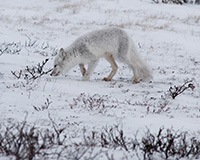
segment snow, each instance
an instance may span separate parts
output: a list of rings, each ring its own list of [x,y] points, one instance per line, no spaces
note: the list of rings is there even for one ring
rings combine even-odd
[[[200,106],[200,49],[199,45],[200,37],[200,5],[193,5],[155,4],[149,0],[104,0],[100,1],[90,0],[70,0],[66,1],[60,0],[45,0],[41,1],[37,0],[28,1],[24,0],[2,0],[0,7],[0,44],[13,42],[21,44],[22,48],[18,54],[3,53],[0,57],[0,123],[3,124],[9,121],[16,122],[22,122],[28,113],[27,123],[31,125],[35,125],[40,128],[50,128],[51,121],[48,116],[50,114],[55,123],[66,128],[69,133],[77,138],[81,137],[83,129],[92,130],[100,130],[105,126],[121,124],[127,136],[131,136],[139,130],[142,136],[144,129],[149,128],[152,132],[157,132],[159,128],[163,127],[195,132],[199,130]],[[153,78],[152,82],[142,82],[138,84],[132,84],[132,73],[125,64],[118,63],[119,68],[117,73],[111,82],[105,82],[100,79],[108,75],[111,69],[108,63],[104,59],[100,60],[89,82],[81,82],[81,74],[78,67],[73,68],[65,75],[58,77],[51,77],[47,74],[27,85],[23,79],[17,79],[12,75],[11,71],[16,71],[23,70],[28,66],[33,66],[42,62],[45,58],[50,58],[46,66],[50,68],[53,66],[53,60],[52,51],[62,47],[66,47],[81,35],[90,31],[114,25],[122,27],[128,32],[136,43],[143,58],[149,63],[153,70]],[[83,102],[76,97],[87,98],[95,96],[105,99],[105,108],[101,114],[98,108],[90,109],[84,106]],[[166,95],[170,87],[182,85],[185,81],[193,79],[194,90],[188,89],[174,99]],[[33,106],[40,107],[44,104],[47,98],[52,102],[48,109],[37,111]],[[36,40],[37,45],[28,47],[24,44]],[[167,102],[166,108],[160,111],[160,104],[164,104],[165,99]],[[50,46],[46,49],[42,49],[42,44]],[[45,52],[47,56],[40,55],[40,52]],[[71,109],[70,105],[74,105]]]

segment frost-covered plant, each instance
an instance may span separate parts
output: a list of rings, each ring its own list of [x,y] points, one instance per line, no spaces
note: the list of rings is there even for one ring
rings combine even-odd
[[[58,126],[49,115],[50,120],[52,123],[52,128],[40,130],[33,126],[29,126],[25,120],[21,123],[6,124],[6,126],[0,125],[0,156],[10,156],[15,157],[16,160],[25,159],[64,159],[75,160],[73,159],[81,160],[98,159],[101,157],[114,160],[113,156],[113,150],[129,156],[137,155],[138,159],[155,159],[155,155],[163,159],[179,159],[183,158],[188,159],[198,159],[200,156],[200,141],[198,135],[200,134],[189,134],[188,132],[176,131],[172,128],[168,129],[160,128],[157,133],[152,132],[148,129],[144,133],[144,135],[137,138],[137,135],[130,137],[126,137],[124,130],[117,125],[106,127],[99,131],[95,130],[89,131],[84,127],[82,138],[69,139],[69,136],[65,133],[65,129]]]
[[[48,61],[50,59],[45,59],[41,64],[39,63],[35,66],[31,66],[33,67],[26,66],[26,69],[18,71],[11,71],[12,74],[18,79],[23,79],[27,80],[28,83],[31,80],[35,80],[42,76],[47,74],[53,70],[51,69],[49,69],[45,71],[44,67]]]
[[[108,95],[102,95],[104,96],[97,94],[95,94],[91,96],[89,95],[87,95],[83,93],[81,95],[76,98],[73,99],[73,103],[68,105],[70,106],[71,109],[78,107],[81,107],[88,110],[93,111],[97,111],[99,113],[104,113],[108,110],[106,109],[115,108],[116,108],[116,105],[108,103],[110,102],[109,96],[108,98]]]
[[[41,55],[46,57],[47,56],[54,56],[58,54],[58,49],[56,47],[50,46],[48,42],[44,42],[40,43],[36,40],[32,40],[32,39],[28,37],[29,40],[27,41],[25,41],[25,46],[24,44],[25,49],[29,51],[34,51],[32,52],[37,53]]]
[[[162,159],[179,159],[183,158],[190,159],[200,158],[200,141],[198,137],[194,134],[189,134],[188,132],[180,131],[175,131],[173,128],[165,129],[161,127],[156,134],[152,132],[148,128],[144,133],[144,135],[137,138],[138,134],[132,137],[126,137],[124,130],[120,129],[119,125],[114,125],[116,126],[106,127],[100,131],[96,131],[86,132],[86,128],[83,135],[83,141],[75,143],[75,146],[83,147],[84,146],[102,149],[107,149],[105,153],[109,153],[112,149],[122,152],[127,152],[130,157],[133,155],[137,155],[138,159],[151,160],[159,157]]]
[[[19,42],[14,42],[10,43],[4,42],[5,43],[1,43],[0,46],[0,55],[7,53],[12,54],[19,54],[23,47],[23,45]]]
[[[200,1],[198,0],[153,0],[154,3],[170,3],[177,4],[181,4],[181,5],[185,3],[199,4],[200,4]]]
[[[198,158],[200,155],[200,150],[199,145],[200,147],[200,140],[195,137],[190,136],[187,132],[173,131],[175,130],[171,129],[164,130],[164,128],[160,128],[157,134],[155,134],[151,133],[149,129],[147,131],[139,144],[139,148],[143,153],[144,159],[153,159],[153,155],[157,153],[159,153],[162,158],[167,159],[175,158],[176,159],[185,158],[189,159],[190,158]]]
[[[0,43],[0,57],[3,54],[20,54],[25,48],[26,53],[28,53],[29,55],[30,52],[37,53],[41,55],[46,57],[47,56],[53,56],[57,55],[58,51],[57,47],[52,46],[47,42],[43,42],[41,43],[36,40],[32,40],[32,39],[28,37],[28,40],[24,42],[26,43],[18,42],[6,42]]]
[[[170,87],[169,90],[169,95],[174,99],[179,95],[181,94],[186,90],[190,88],[190,89],[194,90],[195,88],[194,84],[193,83],[192,84],[193,80],[186,80],[184,84],[180,86],[176,86],[176,84],[174,87]]]
[[[38,157],[47,155],[48,154],[48,150],[54,148],[54,146],[57,146],[57,140],[54,132],[51,132],[47,130],[41,132],[37,129],[34,126],[30,127],[26,124],[26,120],[21,124],[14,124],[10,126],[5,127],[3,131],[1,131],[0,136],[0,154],[2,155],[11,156],[15,157],[16,160],[27,159],[31,160],[35,158],[37,155]],[[52,155],[57,153],[49,153],[52,154]],[[1,129],[3,128],[2,126]]]
[[[47,98],[46,97],[46,102],[42,105],[40,107],[33,105],[33,107],[36,111],[40,111],[47,110],[52,102]]]

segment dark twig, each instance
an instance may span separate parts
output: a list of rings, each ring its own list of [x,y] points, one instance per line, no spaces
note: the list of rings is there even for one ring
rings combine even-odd
[[[65,140],[66,136],[65,135],[63,139],[61,142],[60,136],[61,138],[61,134],[65,129],[66,128],[59,129],[59,128],[55,122],[53,120],[50,115],[50,114],[49,112],[48,116],[51,122],[55,132],[56,132],[57,144],[59,145],[63,145],[63,144]]]
[[[190,88],[193,90],[194,90],[195,86],[190,82],[193,82],[193,80],[189,80],[191,81],[186,81],[183,85],[179,86],[170,87],[169,90],[169,92],[172,98],[175,99],[175,97],[179,95],[185,91],[186,90]]]
[[[46,97],[46,101],[43,106],[42,104],[41,107],[36,107],[34,104],[33,107],[36,111],[42,111],[48,109],[50,105],[52,102],[47,98]]]
[[[26,66],[26,68],[23,72],[23,70],[18,71],[20,72],[16,71],[11,71],[12,74],[18,79],[22,78],[26,80],[35,80],[42,76],[47,74],[53,70],[51,69],[46,70],[48,71],[44,71],[44,67],[48,61],[50,59],[45,59],[41,64],[39,63],[38,62],[37,66],[33,66],[33,67]]]
[[[22,75],[22,70],[18,71],[20,72],[15,71],[11,71],[12,74],[18,79],[20,79]]]

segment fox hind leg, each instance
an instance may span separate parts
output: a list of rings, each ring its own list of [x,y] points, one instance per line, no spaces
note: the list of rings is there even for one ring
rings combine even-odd
[[[129,64],[127,65],[132,69],[134,74],[134,78],[132,83],[134,84],[139,83],[139,79],[140,79],[137,67],[137,65]]]
[[[118,67],[115,61],[113,56],[111,55],[113,54],[107,54],[105,58],[106,58],[107,61],[111,64],[112,70],[108,77],[104,77],[103,80],[106,81],[111,81],[111,80],[116,73],[118,68]]]

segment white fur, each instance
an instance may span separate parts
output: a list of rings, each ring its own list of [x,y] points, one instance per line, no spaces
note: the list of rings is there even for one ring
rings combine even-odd
[[[152,77],[152,72],[149,66],[142,58],[139,54],[136,46],[133,41],[127,33],[123,30],[119,28],[115,27],[110,27],[112,28],[108,28],[91,32],[80,37],[73,43],[65,49],[61,48],[59,53],[56,57],[54,61],[54,68],[51,75],[56,76],[64,73],[76,65],[79,65],[83,76],[83,80],[89,80],[90,76],[95,68],[99,58],[104,57],[110,63],[112,67],[112,71],[108,77],[103,80],[110,81],[115,74],[118,68],[115,60],[118,60],[126,64],[133,70],[134,74],[134,79],[133,83],[138,83],[140,79],[144,80],[148,79]],[[88,64],[88,69],[86,70],[83,64]]]

